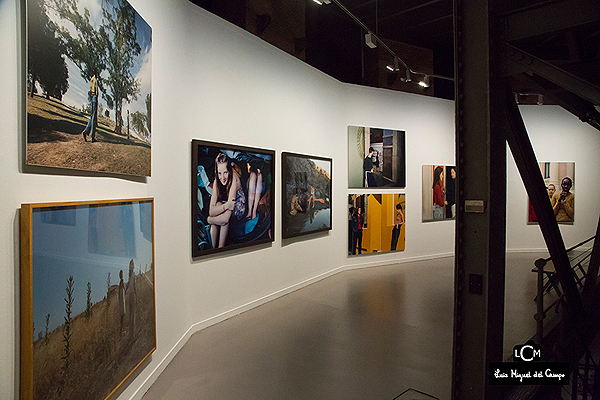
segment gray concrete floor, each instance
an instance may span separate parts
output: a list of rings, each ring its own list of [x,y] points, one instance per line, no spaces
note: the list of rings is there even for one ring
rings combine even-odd
[[[409,388],[443,399],[450,399],[452,361],[454,274],[454,258],[445,258],[380,267],[345,271],[205,329],[194,334],[144,396],[142,400],[225,399],[393,399]],[[535,333],[535,304],[536,276],[531,271],[535,259],[544,254],[507,254],[505,317],[505,354],[510,354],[513,344],[522,343]]]

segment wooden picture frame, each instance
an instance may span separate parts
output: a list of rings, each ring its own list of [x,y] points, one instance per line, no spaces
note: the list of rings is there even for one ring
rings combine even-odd
[[[282,152],[282,237],[285,239],[293,237],[331,230],[332,226],[331,201],[332,197],[332,159],[330,158]]]
[[[192,257],[196,257],[270,242],[274,241],[275,228],[274,219],[275,169],[275,151],[271,150],[196,140],[192,140],[191,202],[192,206]],[[223,181],[218,180],[218,175],[222,175]]]
[[[80,399],[99,400],[110,398],[156,349],[156,322],[154,278],[154,205],[152,197],[140,199],[22,204],[20,212],[21,260],[21,308],[20,400]]]

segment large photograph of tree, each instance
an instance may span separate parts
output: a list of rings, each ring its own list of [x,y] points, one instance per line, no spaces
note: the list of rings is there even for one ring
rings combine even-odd
[[[110,397],[156,348],[153,231],[153,199],[134,199],[97,202],[84,202],[37,204],[23,204],[20,211],[21,231],[21,396],[21,400],[102,400]]]
[[[140,176],[151,176],[151,79],[152,29],[126,0],[27,0],[27,133],[26,164],[70,169],[107,172]]]

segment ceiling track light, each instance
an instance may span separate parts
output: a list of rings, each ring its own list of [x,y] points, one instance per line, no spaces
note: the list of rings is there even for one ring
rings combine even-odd
[[[451,77],[431,74],[427,74],[427,75],[417,71],[411,70],[407,64],[400,58],[396,54],[388,45],[383,41],[363,22],[338,0],[312,0],[320,4],[324,3],[327,4],[334,3],[361,27],[368,34],[365,34],[365,43],[371,48],[376,48],[379,43],[386,51],[394,57],[394,70],[392,70],[392,65],[385,67],[392,72],[395,72],[399,70],[399,65],[395,64],[397,62],[402,65],[406,70],[406,75],[405,82],[411,82],[411,74],[425,75],[423,79],[418,83],[424,87],[429,87],[429,78],[432,77],[453,81],[455,80]]]
[[[365,33],[365,43],[369,48],[373,49],[377,47],[377,40],[374,34],[370,32],[369,31],[366,35]]]
[[[392,65],[387,65],[386,68],[391,72],[398,72],[399,70],[399,61],[397,57],[394,57],[394,64]]]

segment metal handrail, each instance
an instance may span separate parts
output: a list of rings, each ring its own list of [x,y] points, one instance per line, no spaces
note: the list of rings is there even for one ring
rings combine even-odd
[[[537,291],[536,302],[537,308],[534,318],[537,322],[536,342],[542,343],[544,328],[544,320],[548,311],[555,307],[557,314],[560,305],[564,300],[564,295],[557,284],[553,271],[544,271],[544,268],[548,262],[552,260],[552,257],[537,259],[534,263],[535,267],[532,271],[537,273]],[[581,288],[586,277],[586,272],[582,265],[591,257],[591,249],[583,255],[576,256],[581,258],[571,267],[574,271],[578,266],[582,274],[581,278],[576,276],[577,280],[576,284]],[[544,294],[550,292],[549,288],[553,288],[559,297],[550,304],[544,308]],[[565,250],[569,253],[575,250],[596,238],[597,234]],[[544,280],[545,275],[548,280],[545,284]],[[575,261],[579,258],[576,258],[572,261]]]

